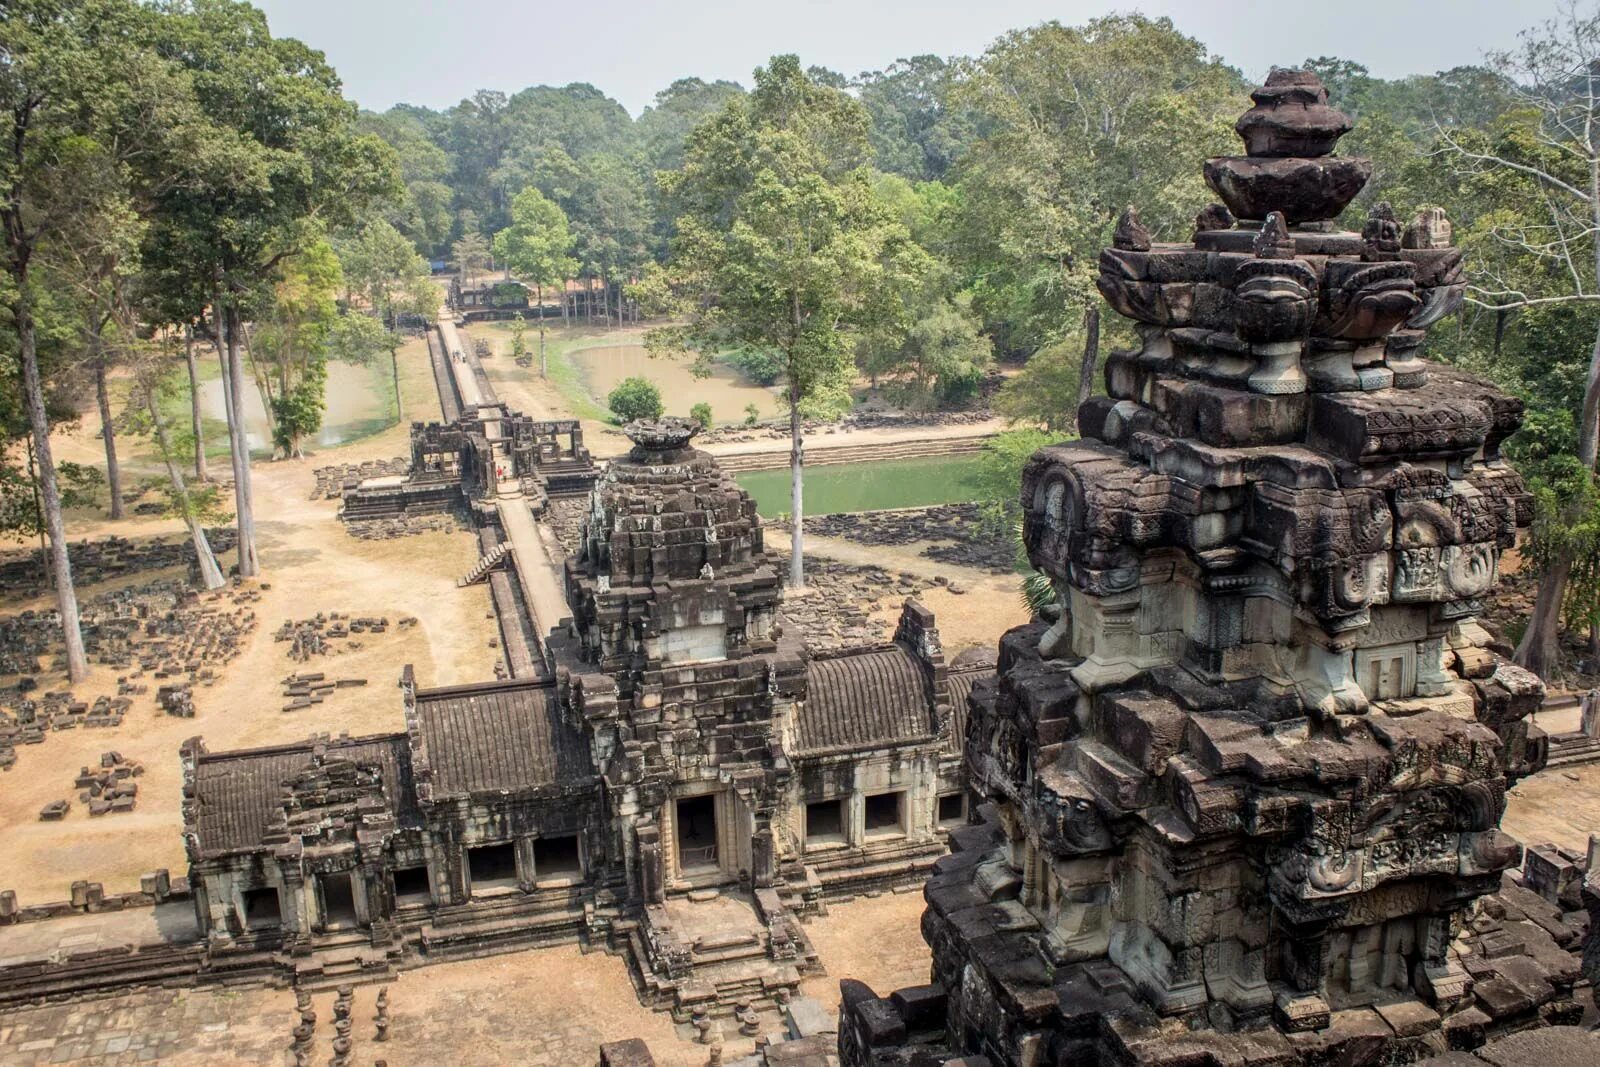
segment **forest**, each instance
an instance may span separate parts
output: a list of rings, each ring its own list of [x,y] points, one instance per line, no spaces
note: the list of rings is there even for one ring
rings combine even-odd
[[[194,389],[196,359],[216,353],[234,415],[248,390],[262,395],[278,456],[297,457],[323,415],[327,363],[393,360],[403,319],[436,311],[435,273],[508,272],[544,294],[582,290],[586,315],[604,323],[644,318],[655,347],[728,354],[752,375],[783,387],[798,452],[801,420],[838,417],[863,380],[905,409],[957,408],[978,402],[992,366],[1009,368],[992,404],[1019,428],[1007,455],[1073,432],[1076,406],[1097,387],[1097,353],[1133,338],[1102,315],[1093,282],[1097,256],[1130,203],[1157,239],[1186,239],[1208,201],[1201,161],[1238,150],[1233,126],[1255,81],[1166,20],[1127,15],[1012,30],[974,57],[913,56],[850,75],[776,55],[745,85],[686,76],[663,88],[637,118],[591,83],[479,92],[450,108],[361,111],[318,51],[271,33],[261,12],[233,0],[0,2],[0,92],[19,132],[0,153],[3,229],[0,520],[9,534],[45,539],[71,631],[63,507],[100,472],[52,462],[48,434],[95,396],[104,416],[110,508],[119,513],[116,432],[150,435],[167,461],[173,510],[203,543],[202,518],[229,504],[240,527],[240,574],[257,572],[242,417],[230,419],[232,501],[218,502],[194,418],[167,401]],[[1283,56],[1283,64],[1315,70],[1355,125],[1339,151],[1372,159],[1375,173],[1343,223],[1353,229],[1379,199],[1405,219],[1424,206],[1444,209],[1468,258],[1470,294],[1453,325],[1435,328],[1429,355],[1489,376],[1527,401],[1529,420],[1506,451],[1536,489],[1539,517],[1523,552],[1542,578],[1530,623],[1511,634],[1521,662],[1552,678],[1579,656],[1600,661],[1600,308],[1600,9],[1576,7],[1472,65],[1389,81],[1337,56]],[[107,375],[134,380],[128,412],[108,411]]]

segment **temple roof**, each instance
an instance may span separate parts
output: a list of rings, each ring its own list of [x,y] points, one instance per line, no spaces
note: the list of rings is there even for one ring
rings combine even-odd
[[[417,691],[415,702],[416,729],[426,757],[435,799],[449,795],[526,791],[552,787],[587,786],[595,776],[585,738],[561,717],[554,685],[512,681]]]
[[[284,782],[312,764],[318,744],[325,744],[326,757],[376,765],[381,769],[385,791],[395,815],[403,822],[414,822],[409,754],[404,733],[306,742],[291,745],[199,755],[194,766],[192,811],[186,821],[203,854],[260,848],[272,815],[281,808]]]
[[[947,674],[947,691],[951,714],[950,728],[944,750],[948,755],[961,756],[965,739],[968,710],[968,699],[973,687],[978,681],[996,675],[992,654],[986,662],[981,660],[962,663],[959,655]]]
[[[796,719],[795,755],[800,756],[886,747],[932,737],[935,730],[931,677],[913,651],[897,645],[890,648],[812,660],[807,666],[807,698]]]

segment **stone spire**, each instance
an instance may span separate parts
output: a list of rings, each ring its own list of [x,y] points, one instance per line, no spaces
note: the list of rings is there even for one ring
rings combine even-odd
[[[966,758],[972,786],[996,813],[929,882],[924,923],[959,1050],[1008,1064],[1067,1058],[1130,1064],[1335,1062],[1353,1010],[1395,1057],[1403,1044],[1385,1018],[1406,1019],[1407,1037],[1496,1016],[1499,1004],[1474,1000],[1454,942],[1463,914],[1518,861],[1520,847],[1498,829],[1507,787],[1544,764],[1546,742],[1527,717],[1543,697],[1539,681],[1503,659],[1475,617],[1496,579],[1498,557],[1531,517],[1530,497],[1498,446],[1521,422],[1522,404],[1481,381],[1419,357],[1427,327],[1461,300],[1460,260],[1441,215],[1417,220],[1404,240],[1392,211],[1378,204],[1359,235],[1329,224],[1367,181],[1368,163],[1331,155],[1349,124],[1313,74],[1275,71],[1237,125],[1249,155],[1207,160],[1205,177],[1228,207],[1201,216],[1192,246],[1141,243],[1131,209],[1100,261],[1099,289],[1114,309],[1137,323],[1142,346],[1107,358],[1106,393],[1079,409],[1081,440],[1040,449],[1026,465],[1021,490],[1028,558],[1055,586],[1059,614],[1012,630],[1001,641],[997,683],[973,690]]]

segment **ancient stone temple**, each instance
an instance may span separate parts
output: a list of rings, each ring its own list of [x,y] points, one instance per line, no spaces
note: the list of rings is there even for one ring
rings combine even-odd
[[[551,668],[521,678],[428,690],[403,673],[404,733],[214,754],[196,739],[184,748],[186,841],[197,913],[213,968],[277,968],[310,985],[440,959],[578,939],[623,953],[644,1001],[698,1023],[792,993],[816,963],[801,921],[825,908],[828,898],[920,883],[966,816],[960,744],[966,695],[991,666],[946,664],[931,612],[908,600],[892,640],[823,654],[783,632],[778,610],[783,592],[750,496],[690,441],[699,424],[672,419],[627,427],[635,446],[594,482],[579,551],[565,562],[565,598],[572,614],[539,643]],[[538,497],[499,498],[500,515]]]
[[[973,788],[988,802],[985,822],[962,831],[925,890],[936,985],[883,1000],[848,986],[841,1040],[847,1063],[904,1063],[935,1048],[1004,1063],[1269,1064],[1401,1061],[1570,1013],[1572,973],[1464,967],[1463,920],[1521,859],[1521,847],[1498,829],[1508,786],[1544,765],[1544,735],[1526,721],[1543,691],[1474,620],[1531,501],[1497,449],[1520,424],[1522,405],[1480,380],[1420,358],[1427,330],[1462,301],[1461,258],[1438,211],[1401,223],[1379,202],[1356,234],[1334,223],[1365,184],[1369,163],[1331,154],[1349,124],[1311,73],[1277,71],[1236,126],[1248,154],[1206,161],[1205,179],[1224,203],[1202,211],[1190,242],[1156,243],[1130,208],[1100,261],[1099,289],[1114,309],[1134,322],[1142,343],[1107,360],[1106,393],[1079,409],[1082,440],[1041,449],[1028,464],[1021,489],[1028,557],[1053,582],[1059,607],[1001,639],[998,677],[973,690],[966,757]],[[1508,999],[1515,982],[1543,990]]]

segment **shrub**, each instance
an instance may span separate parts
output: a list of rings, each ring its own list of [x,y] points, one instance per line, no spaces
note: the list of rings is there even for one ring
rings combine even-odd
[[[704,401],[693,405],[690,410],[690,417],[699,423],[703,429],[710,429],[713,421],[712,407]]]
[[[744,410],[744,425],[748,427],[753,427],[758,423],[760,416],[760,409],[753,403],[748,403]]]
[[[727,353],[723,359],[754,383],[764,386],[771,386],[777,382],[783,371],[783,362],[780,357],[764,351],[749,349],[742,349]]]
[[[659,419],[664,411],[659,389],[652,381],[641,377],[630,377],[620,382],[607,398],[607,405],[619,422],[625,423],[638,419],[649,420]]]

